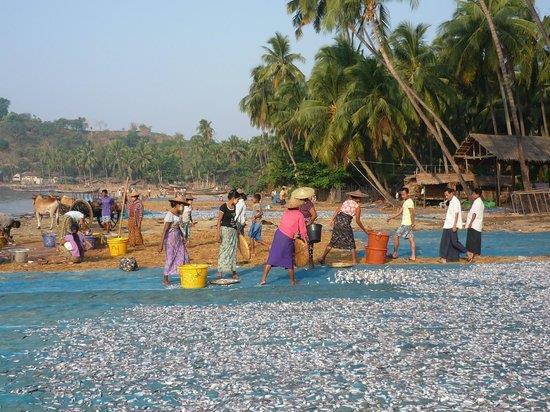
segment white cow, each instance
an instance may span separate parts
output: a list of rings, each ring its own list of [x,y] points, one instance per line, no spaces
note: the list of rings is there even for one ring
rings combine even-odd
[[[48,213],[51,219],[50,230],[53,229],[54,217],[57,226],[59,223],[59,208],[60,204],[59,200],[55,197],[48,195],[44,196],[40,195],[35,195],[37,196],[33,196],[33,205],[35,214],[37,221],[38,226],[37,227],[39,230],[41,227],[41,221],[42,215]]]

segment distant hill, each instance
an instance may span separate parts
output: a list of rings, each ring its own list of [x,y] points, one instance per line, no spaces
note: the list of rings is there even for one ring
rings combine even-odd
[[[93,147],[103,146],[117,139],[126,139],[131,135],[157,143],[173,139],[177,136],[153,132],[147,127],[143,125],[126,130],[119,131],[103,130],[99,131],[89,130],[85,118],[71,119],[58,119],[54,121],[43,121],[37,117],[26,113],[20,114],[12,112],[4,116],[0,121],[0,169],[6,174],[36,169],[36,164],[40,156],[39,152],[45,148],[58,149],[65,153],[72,151],[89,141]]]

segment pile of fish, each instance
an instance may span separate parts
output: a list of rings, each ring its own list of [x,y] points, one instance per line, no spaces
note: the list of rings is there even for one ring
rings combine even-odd
[[[221,306],[137,306],[130,309],[108,311],[98,318],[64,321],[51,327],[28,331],[45,342],[41,349],[8,355],[0,392],[20,396],[27,409],[40,408],[112,409],[127,410],[142,408],[165,410],[176,408],[187,410],[289,410],[440,409],[469,410],[548,409],[549,350],[549,262],[469,266],[465,268],[391,268],[392,276],[378,272],[367,274],[357,270],[338,271],[337,282],[394,282],[411,297],[396,299],[326,299],[307,302],[253,303]]]

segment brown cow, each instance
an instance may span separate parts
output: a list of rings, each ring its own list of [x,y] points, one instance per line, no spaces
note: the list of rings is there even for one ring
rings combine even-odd
[[[51,220],[50,230],[53,229],[54,217],[55,216],[56,225],[60,224],[59,223],[59,209],[60,203],[57,197],[46,195],[37,195],[33,197],[33,204],[34,210],[38,225],[37,228],[40,229],[41,227],[41,219],[43,214],[49,213]]]

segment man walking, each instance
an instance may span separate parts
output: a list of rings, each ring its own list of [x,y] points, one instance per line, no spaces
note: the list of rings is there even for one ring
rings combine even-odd
[[[413,231],[415,226],[415,218],[414,203],[409,194],[409,190],[406,186],[400,189],[400,195],[403,200],[403,204],[397,213],[387,219],[387,222],[400,216],[402,216],[401,225],[396,231],[393,237],[394,247],[392,258],[395,259],[398,257],[398,253],[400,238],[408,239],[411,250],[411,254],[410,261],[416,261],[416,248]]]
[[[114,199],[108,195],[108,191],[104,188],[101,193],[102,193],[102,197],[98,200],[101,207],[101,223],[106,233],[109,233],[112,227],[111,213],[112,213],[115,203]]]
[[[440,256],[439,263],[445,263],[451,261],[459,261],[459,253],[466,253],[467,251],[465,247],[458,241],[458,229],[463,228],[461,205],[459,200],[455,195],[454,189],[450,188],[445,188],[444,195],[447,202],[448,200],[448,205],[445,219],[443,227],[443,231],[440,244]]]
[[[481,237],[484,215],[484,204],[481,198],[482,191],[480,188],[476,188],[471,195],[473,202],[467,217],[467,236],[466,245],[468,260],[470,263],[476,255],[480,255],[481,249]]]

